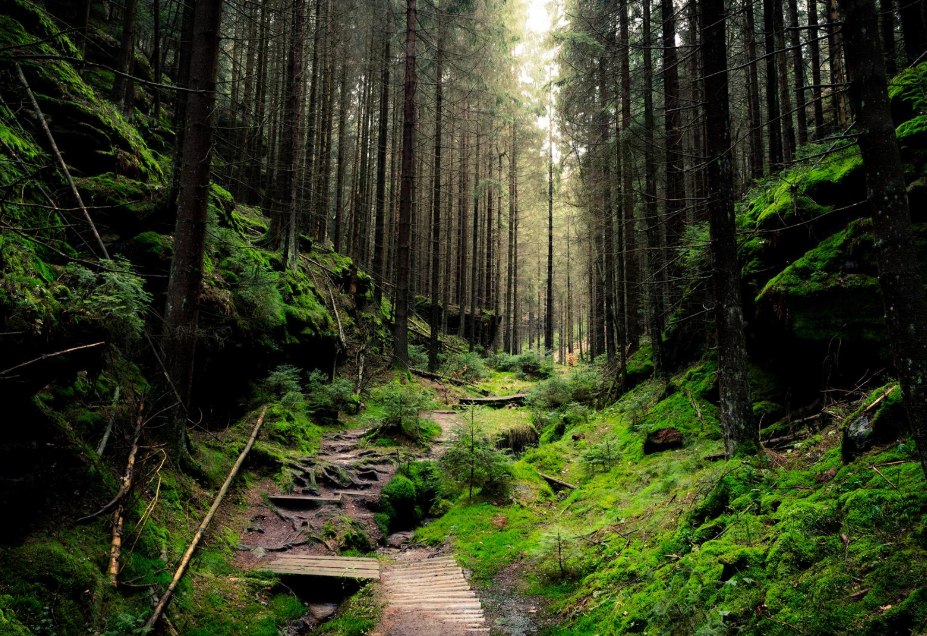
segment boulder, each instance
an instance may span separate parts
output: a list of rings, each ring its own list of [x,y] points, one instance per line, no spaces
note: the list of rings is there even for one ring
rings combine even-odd
[[[644,453],[648,454],[681,448],[684,442],[684,438],[681,432],[675,428],[669,427],[654,430],[649,432],[644,443]]]
[[[893,386],[878,389],[872,392],[867,400],[868,404],[851,415],[844,421],[841,450],[844,461],[850,461],[855,457],[870,450],[877,445],[884,444],[898,438],[907,429],[907,419],[903,407],[900,388]]]

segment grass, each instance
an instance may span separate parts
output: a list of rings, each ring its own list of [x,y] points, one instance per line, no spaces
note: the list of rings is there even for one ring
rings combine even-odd
[[[709,401],[714,366],[701,363],[671,378],[672,390],[652,380],[641,385],[617,403],[568,429],[571,434],[527,452],[513,467],[514,487],[509,501],[460,500],[446,515],[417,531],[415,540],[434,545],[450,540],[463,566],[473,569],[474,579],[485,584],[516,563],[520,591],[545,597],[560,619],[549,635],[700,633],[795,634],[794,624],[807,634],[872,634],[917,632],[927,619],[927,491],[910,441],[895,442],[845,465],[841,459],[837,426],[824,429],[785,455],[717,463],[702,459],[721,450],[716,409]],[[641,443],[647,430],[673,424],[685,433],[688,442],[680,450],[644,456]],[[584,462],[584,452],[606,440],[615,445],[615,460],[607,471]],[[553,474],[580,487],[556,494],[537,476],[538,471]],[[521,409],[494,412],[495,427],[527,415]],[[884,465],[882,478],[870,467]]]

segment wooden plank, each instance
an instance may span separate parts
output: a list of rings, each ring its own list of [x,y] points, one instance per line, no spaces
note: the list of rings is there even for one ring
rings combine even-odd
[[[371,567],[379,567],[379,560],[371,558],[347,557],[334,557],[303,555],[290,555],[282,554],[276,558],[274,562],[286,562],[310,564],[318,564],[329,563],[358,566],[367,565]]]
[[[272,503],[289,506],[315,507],[325,505],[342,505],[342,497],[325,497],[302,495],[269,495],[268,498]]]
[[[509,404],[516,405],[523,405],[527,396],[525,393],[515,394],[516,395],[485,397],[481,398],[465,397],[460,398],[459,404],[463,406],[487,406],[498,407],[505,406]]]
[[[369,579],[379,580],[380,576],[379,570],[359,570],[340,568],[283,568],[279,569],[263,568],[272,572],[280,574],[342,578]]]

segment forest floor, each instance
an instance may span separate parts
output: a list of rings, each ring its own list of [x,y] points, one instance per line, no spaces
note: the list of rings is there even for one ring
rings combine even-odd
[[[537,602],[519,596],[510,583],[518,577],[501,575],[497,583],[472,591],[469,579],[473,572],[458,567],[449,542],[432,547],[410,544],[415,530],[397,532],[384,537],[374,518],[381,492],[403,462],[423,459],[438,460],[460,421],[459,411],[439,409],[422,414],[440,427],[440,433],[427,445],[418,448],[379,447],[369,442],[367,428],[350,428],[323,436],[318,455],[302,457],[286,468],[288,483],[266,478],[252,484],[247,493],[246,519],[234,563],[245,570],[259,570],[282,555],[307,555],[370,554],[374,543],[381,544],[375,555],[382,560],[382,580],[370,586],[383,614],[373,634],[377,636],[458,636],[490,632],[489,623],[498,627],[492,632],[521,636],[536,632],[532,616],[537,610]],[[283,582],[298,591],[303,598],[312,598],[305,615],[288,626],[287,635],[312,634],[337,612],[341,597],[354,591],[353,582],[308,581],[285,577]],[[317,504],[272,502],[273,496],[286,494],[342,500]],[[456,391],[430,382],[430,388],[447,401],[456,401]],[[434,576],[434,583],[422,585],[422,579]]]

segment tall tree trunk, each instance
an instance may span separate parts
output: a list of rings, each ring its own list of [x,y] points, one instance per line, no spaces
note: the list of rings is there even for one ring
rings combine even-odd
[[[517,163],[517,121],[513,121],[512,125],[511,148],[511,153],[509,157],[509,205],[507,265],[505,303],[505,328],[503,340],[503,350],[508,354],[513,354],[513,329],[516,319],[513,313],[513,303],[512,295],[513,291],[515,224],[515,195]]]
[[[473,223],[471,231],[472,235],[470,290],[470,309],[471,315],[469,337],[469,351],[475,351],[476,342],[477,310],[478,269],[479,207],[479,167],[481,155],[480,150],[481,135],[479,129],[479,122],[477,117],[477,130],[476,153],[474,165]]]
[[[195,348],[197,338],[199,303],[202,287],[214,123],[222,0],[201,0],[196,3],[192,32],[195,41],[190,54],[189,85],[193,92],[186,93],[186,137],[181,165],[181,188],[164,319],[164,332],[168,364],[172,381],[185,406],[189,406],[192,392]],[[185,418],[176,417],[167,443],[176,457],[185,451]]]
[[[782,129],[781,124],[779,102],[779,94],[777,86],[778,75],[777,66],[775,17],[777,0],[763,0],[764,24],[763,23],[766,65],[766,93],[769,172],[775,172],[783,167]]]
[[[673,0],[661,0],[664,107],[665,162],[665,220],[668,264],[668,276],[672,282],[670,286],[671,297],[675,299],[680,285],[681,271],[679,253],[685,228],[685,202],[684,157],[682,131],[682,113],[679,92],[679,75],[676,43],[675,10]]]
[[[518,239],[519,225],[517,148],[514,127],[513,130],[513,159],[514,166],[512,170],[513,180],[513,195],[514,201],[512,209],[513,217],[512,225],[514,234],[512,241],[513,245],[512,268],[512,328],[511,353],[517,355],[520,351],[520,332],[519,328],[520,320],[519,298],[518,294],[519,282],[519,243]]]
[[[764,173],[764,154],[760,102],[760,92],[757,57],[755,19],[754,18],[754,0],[746,0],[745,7],[745,39],[748,62],[747,84],[748,88],[751,156],[752,175],[754,179],[761,179]]]
[[[302,204],[308,213],[304,212],[298,219],[298,231],[307,230],[314,225],[313,221],[317,216],[315,189],[317,149],[319,126],[318,102],[322,94],[321,87],[324,70],[320,48],[324,30],[322,26],[324,3],[320,0],[316,0],[314,15],[314,33],[311,53],[312,59],[312,66],[309,90],[308,104],[305,110],[305,120],[307,127],[307,133],[303,150],[304,156],[299,155],[304,161],[303,177],[298,184],[298,189],[302,195]]]
[[[399,229],[397,247],[397,269],[395,319],[393,337],[395,362],[404,368],[408,366],[408,326],[410,262],[411,217],[414,160],[416,67],[416,0],[407,0],[406,58],[405,63],[403,135],[399,217]]]
[[[645,195],[646,216],[645,220],[647,249],[646,253],[649,305],[649,323],[652,351],[651,355],[655,375],[662,376],[666,371],[666,361],[662,337],[664,308],[662,283],[663,279],[662,251],[659,236],[660,221],[657,209],[656,172],[653,105],[652,88],[653,78],[651,48],[651,33],[650,0],[643,0],[643,43],[645,134]]]
[[[784,160],[789,165],[793,160],[796,148],[796,142],[792,111],[792,106],[788,76],[787,55],[782,0],[775,0],[775,16],[777,56],[777,67],[779,83],[779,90],[782,108]]]
[[[442,127],[444,52],[444,28],[442,19],[439,15],[437,29],[438,29],[435,79],[435,123],[432,210],[431,279],[431,329],[428,353],[428,361],[429,371],[436,372],[438,367],[439,334],[441,319],[441,308],[438,301],[439,283],[441,232],[442,145]]]
[[[807,112],[804,85],[804,67],[800,33],[800,27],[797,0],[788,0],[788,5],[790,32],[790,41],[793,71],[793,81],[797,110],[797,143],[802,146],[808,144],[807,119]]]
[[[615,330],[616,332],[614,263],[615,259],[614,232],[614,217],[611,184],[612,184],[610,142],[610,128],[608,118],[608,94],[606,90],[606,73],[607,59],[603,56],[598,59],[599,91],[599,146],[598,150],[601,173],[603,210],[602,219],[603,252],[602,256],[605,311],[605,339],[607,362],[614,365],[616,358]]]
[[[378,306],[381,300],[385,266],[385,230],[386,208],[386,170],[388,135],[390,126],[389,117],[389,99],[392,31],[392,7],[389,1],[384,3],[386,15],[386,29],[383,35],[384,42],[381,63],[381,89],[378,131],[377,168],[374,255],[373,271],[375,284],[375,296]]]
[[[879,16],[882,45],[884,53],[886,74],[889,78],[893,77],[897,72],[897,56],[895,42],[895,13],[893,0],[880,0],[879,6],[880,12]]]
[[[759,450],[758,430],[753,421],[744,320],[741,303],[734,205],[734,185],[733,181],[724,0],[700,0],[702,19],[702,50],[706,97],[711,105],[706,122],[706,137],[708,141],[709,216],[718,354],[721,425],[724,436],[726,457],[730,458],[739,452],[755,452]]]
[[[872,222],[878,248],[879,280],[896,371],[900,381],[904,405],[923,469],[927,475],[927,303],[912,232],[903,165],[896,137],[887,91],[887,82],[879,39],[872,37],[871,26],[876,20],[874,0],[847,0],[843,5],[848,67],[851,79],[850,94],[854,104],[869,201],[872,207]]]
[[[831,74],[831,82],[834,86],[831,93],[832,97],[832,106],[834,113],[834,122],[837,134],[843,131],[848,127],[847,119],[845,92],[843,88],[845,81],[843,70],[843,49],[840,19],[838,9],[837,0],[828,0],[829,59]]]
[[[152,8],[153,10],[153,46],[151,59],[153,64],[154,80],[156,84],[162,83],[162,76],[161,35],[161,7],[160,0],[153,0]],[[157,122],[160,116],[161,102],[161,93],[159,87],[153,87],[153,101],[152,116],[157,127]]]
[[[287,91],[284,110],[285,132],[280,160],[283,167],[280,192],[286,202],[282,211],[285,233],[282,234],[284,256],[288,269],[295,271],[298,264],[299,210],[299,163],[302,150],[302,103],[304,92],[304,55],[306,12],[306,0],[294,0],[292,5],[291,52],[287,69]]]
[[[826,134],[823,110],[821,63],[818,22],[818,0],[807,0],[808,32],[812,86],[814,133],[815,139],[823,138]]]
[[[456,290],[459,307],[458,336],[463,339],[466,334],[466,315],[465,311],[467,296],[467,256],[469,207],[467,203],[469,194],[468,185],[468,130],[469,106],[466,107],[462,126],[459,177],[459,187],[458,224],[459,228]]]
[[[922,3],[917,0],[900,0],[900,17],[906,61],[910,65],[919,60],[927,48],[927,34],[925,30],[922,12]]]
[[[621,122],[622,135],[620,144],[621,150],[622,207],[624,211],[624,247],[625,286],[627,298],[627,308],[628,340],[633,350],[638,349],[641,330],[639,318],[640,310],[640,261],[637,247],[638,237],[634,203],[633,180],[634,169],[629,139],[632,122],[630,67],[630,47],[628,5],[628,0],[619,0],[620,58],[621,107],[622,111]]]
[[[123,74],[131,74],[133,70],[136,34],[136,19],[138,0],[126,0],[123,13],[123,19],[120,46],[116,67],[117,73],[115,74],[110,96],[110,100],[125,111],[126,104],[131,102],[129,95],[133,88],[133,82]]]
[[[545,317],[544,346],[545,353],[552,351],[553,345],[553,186],[553,109],[552,98],[549,93],[550,104],[548,111],[548,240],[547,263],[548,268],[547,275],[547,299]]]
[[[343,249],[342,243],[344,216],[344,192],[345,170],[348,156],[347,151],[347,129],[349,97],[348,84],[348,63],[342,63],[339,93],[338,149],[337,161],[335,195],[335,212],[333,236],[333,249],[340,253]],[[381,286],[383,281],[378,281]]]

